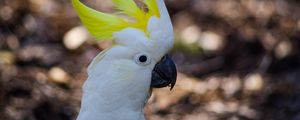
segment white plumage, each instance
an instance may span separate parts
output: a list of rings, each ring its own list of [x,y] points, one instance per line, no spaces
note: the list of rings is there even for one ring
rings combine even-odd
[[[146,32],[140,29],[129,27],[113,33],[113,36],[116,40],[116,45],[102,52],[96,56],[88,68],[88,77],[84,84],[81,108],[77,120],[144,120],[144,111],[143,113],[144,106],[148,99],[151,81],[152,73],[155,66],[161,59],[173,46],[173,28],[165,5],[163,0],[156,0],[160,13],[160,18],[153,16],[148,21]],[[137,61],[141,54],[147,56],[147,63],[139,63]]]

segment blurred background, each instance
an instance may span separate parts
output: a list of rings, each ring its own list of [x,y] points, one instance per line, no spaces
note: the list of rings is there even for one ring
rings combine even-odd
[[[178,82],[174,90],[170,92],[168,88],[155,90],[145,110],[148,120],[300,120],[300,1],[296,0],[165,0],[174,26],[176,42],[174,48],[170,54],[177,64],[178,70]],[[69,0],[0,0],[0,120],[74,120],[80,108],[81,87],[86,77],[86,68],[90,61],[102,50],[112,45],[111,41],[98,42],[90,36],[79,20],[77,15],[71,5]],[[111,0],[84,0],[86,4],[95,9],[106,12],[113,12]]]

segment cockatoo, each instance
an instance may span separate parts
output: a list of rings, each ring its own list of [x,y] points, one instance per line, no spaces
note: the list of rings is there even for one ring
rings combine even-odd
[[[167,54],[169,50],[173,47],[173,30],[170,18],[163,0],[143,0],[140,8],[134,0],[112,0],[115,7],[119,10],[118,14],[112,14],[100,12],[89,8],[78,0],[72,0],[73,5],[85,27],[95,38],[102,39],[114,39],[116,44],[110,48],[105,50],[97,55],[89,65],[87,71],[88,77],[83,86],[83,93],[81,107],[77,120],[144,120],[144,107],[150,95],[151,88],[159,88],[169,86],[173,88],[176,82],[176,76],[177,76],[175,64]],[[123,18],[125,14],[127,17]]]

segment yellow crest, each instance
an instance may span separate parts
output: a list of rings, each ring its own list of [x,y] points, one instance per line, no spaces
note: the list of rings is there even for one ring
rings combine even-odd
[[[134,0],[112,0],[116,8],[122,13],[133,19],[133,21],[129,21],[122,18],[116,15],[100,12],[90,8],[85,5],[78,0],[72,0],[72,3],[78,14],[81,20],[85,26],[93,36],[99,39],[108,39],[113,38],[113,33],[121,30],[128,27],[135,28],[142,30],[147,33],[147,26],[149,18],[153,16],[160,17],[160,14],[158,6],[156,2],[156,0],[143,0],[142,2],[146,5],[147,9],[147,11],[144,10],[138,7]]]

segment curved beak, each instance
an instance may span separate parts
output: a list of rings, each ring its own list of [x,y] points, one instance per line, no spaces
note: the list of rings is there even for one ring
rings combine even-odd
[[[167,55],[165,55],[155,66],[152,72],[151,85],[152,88],[160,88],[168,86],[172,87],[169,89],[172,90],[175,85],[177,76],[177,72],[176,67],[172,59]]]

